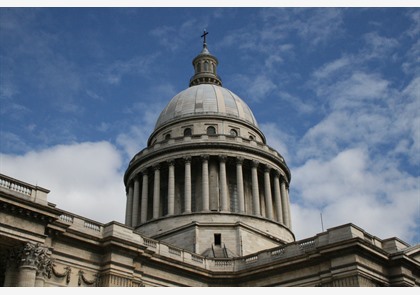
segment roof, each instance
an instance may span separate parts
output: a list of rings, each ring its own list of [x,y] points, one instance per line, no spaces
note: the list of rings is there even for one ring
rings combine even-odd
[[[155,125],[155,130],[165,124],[176,120],[191,116],[208,115],[226,116],[228,118],[233,118],[241,120],[258,128],[257,122],[249,106],[238,96],[231,91],[218,85],[208,84],[201,84],[187,88],[176,95],[175,95],[161,113]]]

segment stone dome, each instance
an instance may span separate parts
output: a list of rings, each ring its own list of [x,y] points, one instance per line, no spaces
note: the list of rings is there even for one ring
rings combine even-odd
[[[195,86],[192,86],[182,91],[173,97],[168,104],[163,110],[160,115],[155,126],[155,130],[167,123],[180,119],[192,116],[208,115],[212,115],[238,119],[259,128],[257,122],[249,106],[238,96],[231,91],[218,85],[210,84],[200,84]]]

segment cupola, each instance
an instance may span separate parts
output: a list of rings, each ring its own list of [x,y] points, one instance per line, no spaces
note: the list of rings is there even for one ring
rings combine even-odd
[[[218,62],[217,58],[210,53],[207,47],[206,37],[209,33],[204,30],[204,32],[202,36],[203,40],[203,48],[199,55],[195,57],[192,63],[194,68],[195,74],[190,80],[189,87],[201,84],[212,84],[222,86],[221,78],[217,74],[217,68]]]

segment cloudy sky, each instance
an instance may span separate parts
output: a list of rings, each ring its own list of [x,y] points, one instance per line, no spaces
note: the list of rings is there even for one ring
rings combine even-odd
[[[0,173],[50,189],[49,200],[60,208],[104,223],[115,220],[123,223],[125,209],[124,172],[133,155],[144,148],[160,112],[174,95],[188,87],[189,78],[193,75],[192,60],[201,50],[203,28],[210,32],[207,39],[209,49],[219,60],[219,72],[224,86],[240,96],[251,108],[269,144],[284,156],[292,172],[291,191],[292,224],[297,240],[310,237],[326,229],[351,222],[383,240],[395,236],[411,244],[420,243],[420,9],[416,8],[87,8],[12,8],[2,7],[0,14]]]

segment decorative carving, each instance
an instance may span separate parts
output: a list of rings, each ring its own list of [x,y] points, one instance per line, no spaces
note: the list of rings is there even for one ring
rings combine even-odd
[[[65,267],[63,273],[59,273],[55,268],[56,266],[57,265],[53,264],[51,269],[53,274],[58,278],[66,278],[66,284],[69,284],[71,276],[71,268],[68,266]]]
[[[99,274],[96,275],[95,274],[93,279],[89,280],[84,276],[84,272],[81,270],[79,270],[78,275],[78,286],[81,286],[82,282],[86,284],[87,285],[93,285],[97,286],[100,278]]]
[[[37,261],[37,269],[36,274],[37,276],[41,276],[45,278],[51,278],[52,269],[53,263],[52,259],[44,255]]]
[[[239,164],[241,164],[242,166],[244,159],[243,157],[237,157],[236,159],[236,163]]]
[[[34,244],[29,242],[21,247],[16,249],[16,251],[12,252],[11,255],[16,257],[16,260],[19,266],[31,266],[36,268],[36,276],[42,276],[47,278],[51,278],[52,264],[51,253],[48,248],[42,247],[40,243]]]

